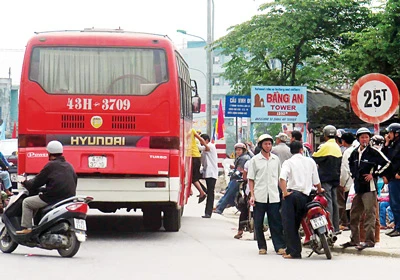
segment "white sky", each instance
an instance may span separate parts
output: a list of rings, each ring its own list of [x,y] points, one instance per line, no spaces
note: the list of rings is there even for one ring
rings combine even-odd
[[[114,29],[120,27],[125,30],[169,35],[179,49],[185,41],[197,39],[176,32],[177,29],[183,29],[190,33],[207,39],[207,0],[96,0],[69,0],[65,1],[49,0],[4,0],[0,5],[1,10],[0,21],[0,77],[8,77],[8,70],[11,66],[11,76],[14,84],[19,84],[23,55],[22,51],[10,51],[24,49],[26,43],[35,31],[66,30],[79,30],[89,27]],[[215,24],[214,29],[215,39],[227,34],[226,29],[232,26],[248,20],[257,13],[259,5],[270,0],[214,0],[215,10]]]

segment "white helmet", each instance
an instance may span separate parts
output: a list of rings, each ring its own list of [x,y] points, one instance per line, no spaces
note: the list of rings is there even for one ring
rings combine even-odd
[[[241,142],[237,143],[234,145],[234,149],[238,148],[242,148],[243,150],[247,150],[247,148],[245,144],[243,143],[239,143]]]
[[[359,138],[360,135],[363,134],[368,134],[371,138],[371,133],[369,129],[364,127],[362,127],[358,129],[356,133],[356,137]]]
[[[272,144],[273,142],[274,144],[273,137],[271,135],[267,134],[263,134],[258,138],[257,142],[259,145],[265,140],[270,140]]]
[[[62,154],[63,152],[63,147],[61,143],[62,142],[56,141],[58,140],[53,140],[48,143],[46,149],[49,154]]]

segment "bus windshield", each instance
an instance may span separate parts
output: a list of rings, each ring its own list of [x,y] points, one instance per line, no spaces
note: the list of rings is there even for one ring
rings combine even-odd
[[[158,85],[168,80],[166,54],[163,49],[137,48],[109,48],[87,47],[34,47],[30,64],[29,79],[36,82],[49,94],[72,94],[135,95],[147,95],[153,91]]]

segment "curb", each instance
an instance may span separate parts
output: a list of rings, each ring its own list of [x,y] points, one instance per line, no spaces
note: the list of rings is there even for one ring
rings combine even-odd
[[[387,248],[389,251],[382,251],[383,248],[367,248],[361,251],[354,248],[344,248],[337,246],[331,247],[331,251],[336,253],[363,256],[379,257],[394,258],[400,258],[400,251],[396,248]],[[228,208],[224,210],[224,215],[219,215],[222,219],[227,221],[233,224],[237,225],[239,216],[235,215],[235,210],[234,206],[233,208]],[[216,200],[223,196],[220,193],[218,197],[216,194]],[[217,213],[213,215],[218,215]],[[307,248],[306,246],[302,248]]]
[[[349,254],[363,256],[374,256],[383,257],[396,258],[400,258],[400,253],[394,253],[376,250],[375,248],[369,249],[367,248],[361,251],[358,250],[354,248],[346,248],[346,249],[338,247],[334,247],[330,249],[333,252],[343,254]],[[396,250],[394,249],[388,249],[391,250]]]

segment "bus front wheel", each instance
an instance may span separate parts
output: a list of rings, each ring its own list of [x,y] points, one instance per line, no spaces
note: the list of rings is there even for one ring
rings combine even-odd
[[[181,209],[179,209],[175,207],[170,207],[172,208],[165,209],[164,212],[163,224],[166,231],[171,232],[178,232],[181,226]]]

